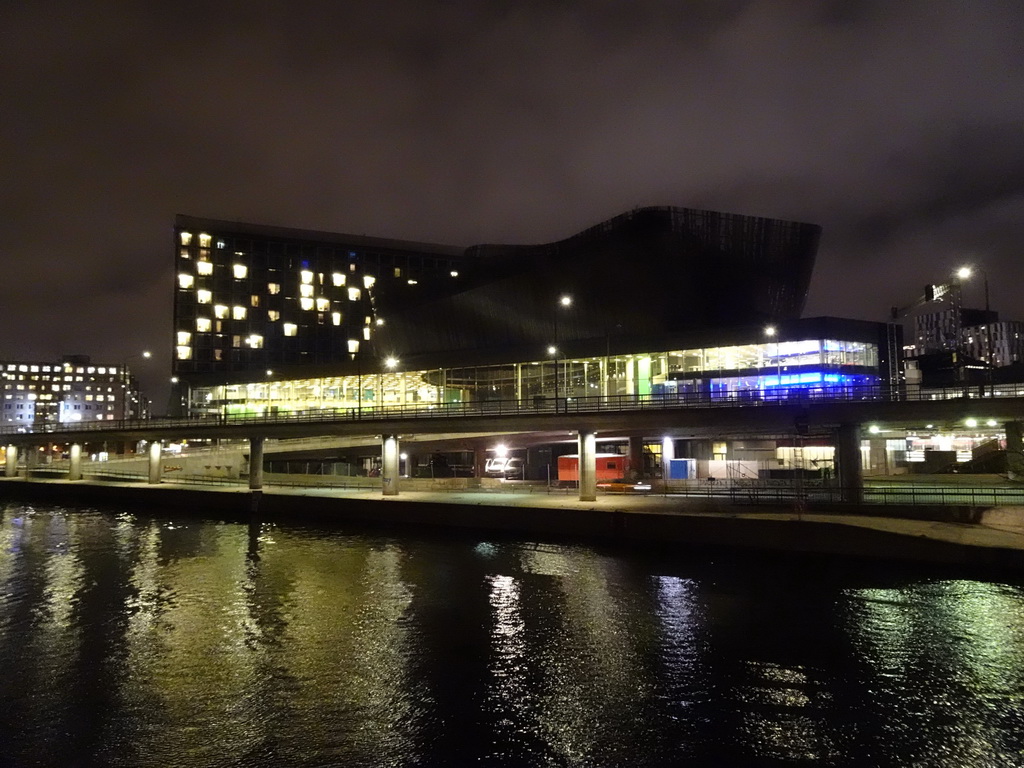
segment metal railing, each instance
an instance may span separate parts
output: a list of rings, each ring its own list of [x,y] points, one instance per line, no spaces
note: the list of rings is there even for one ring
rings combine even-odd
[[[668,410],[692,408],[751,408],[793,406],[808,404],[860,402],[938,402],[951,400],[1024,398],[1024,385],[975,386],[920,390],[878,385],[857,387],[828,387],[761,392],[700,393],[621,395],[474,401],[436,404],[425,403],[361,408],[323,408],[300,411],[276,411],[268,413],[211,415],[174,419],[155,418],[42,425],[39,429],[6,425],[0,427],[0,434],[33,434],[53,432],[114,432],[135,430],[257,425],[262,424],[352,423],[405,419],[439,419],[555,414],[577,414]]]

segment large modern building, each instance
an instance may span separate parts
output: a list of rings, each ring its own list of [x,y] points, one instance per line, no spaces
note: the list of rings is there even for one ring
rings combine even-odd
[[[47,427],[86,421],[110,421],[126,418],[138,418],[146,415],[145,402],[140,396],[138,383],[124,364],[93,364],[88,356],[68,355],[58,362],[42,361],[0,361],[0,400],[2,404],[2,424],[27,431],[44,431]]]
[[[766,397],[793,390],[896,382],[899,342],[890,325],[824,318],[800,320],[820,232],[814,225],[733,214],[677,208],[644,208],[625,213],[562,241],[539,245],[455,247],[177,216],[174,237],[176,272],[174,373],[192,413],[257,413],[502,399],[571,398],[628,394]]]

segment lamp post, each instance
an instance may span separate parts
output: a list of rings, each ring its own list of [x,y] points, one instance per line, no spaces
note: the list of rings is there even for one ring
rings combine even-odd
[[[554,323],[554,344],[548,348],[548,353],[554,357],[554,386],[555,408],[556,412],[558,411],[559,391],[559,367],[560,361],[559,338],[559,330],[558,326],[559,316],[559,310],[563,308],[568,308],[572,306],[573,300],[569,294],[564,294],[559,297],[553,317]]]
[[[777,333],[777,328],[773,325],[769,325],[764,328],[764,336],[775,339],[775,343],[777,370],[777,387],[776,391],[777,397],[781,397],[781,367],[780,344]]]
[[[185,418],[191,418],[191,388],[189,382],[183,380],[176,376],[172,376],[170,380],[171,384],[176,385],[180,384],[184,394],[184,406],[185,404],[184,414]],[[178,402],[178,410],[182,405],[182,395],[179,393]]]
[[[976,267],[964,266],[957,271],[957,277],[961,280],[965,280],[970,278],[975,270],[981,272],[983,280],[985,311],[986,337],[986,348],[987,376],[991,381],[992,369],[994,366],[992,344],[992,334],[991,329],[992,319],[990,315],[989,287],[987,277],[987,273],[984,269]]]
[[[383,366],[378,375],[380,399],[380,406],[383,407],[384,403],[384,397],[383,374],[385,368],[390,371],[392,371],[399,365],[399,360],[392,355],[387,357],[384,361]]]
[[[350,355],[350,359],[356,362],[357,370],[357,390],[356,397],[357,401],[356,418],[361,418],[361,406],[363,397],[361,377],[361,359],[358,354],[360,344],[358,340],[350,339],[348,342],[348,351]]]
[[[140,353],[128,356],[123,358],[122,367],[123,384],[122,389],[122,410],[121,419],[125,420],[129,418],[129,391],[131,384],[131,376],[129,366],[129,361],[140,359],[150,359],[152,356],[151,351],[145,350]],[[140,396],[140,406],[141,404],[141,394]]]

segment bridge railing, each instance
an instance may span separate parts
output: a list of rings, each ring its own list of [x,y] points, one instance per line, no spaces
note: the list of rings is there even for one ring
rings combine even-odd
[[[424,419],[537,414],[566,414],[665,410],[685,408],[741,408],[791,406],[804,403],[845,402],[909,402],[978,399],[1024,398],[1024,385],[967,386],[922,389],[876,385],[803,388],[786,388],[764,391],[755,390],[734,392],[664,393],[550,398],[541,396],[517,400],[484,400],[448,403],[419,403],[358,408],[349,407],[321,408],[299,411],[284,410],[259,413],[204,415],[187,418],[159,418],[36,425],[30,426],[0,425],[0,434],[36,434],[42,432],[106,432],[138,429],[167,428],[171,429],[231,425],[326,423],[372,421],[399,419]]]

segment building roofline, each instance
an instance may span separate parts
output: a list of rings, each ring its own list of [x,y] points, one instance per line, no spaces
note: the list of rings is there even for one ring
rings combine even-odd
[[[407,251],[451,257],[464,257],[467,251],[464,247],[404,240],[277,226],[197,217],[184,214],[175,214],[175,227],[200,230],[205,229],[228,231],[234,233],[265,237],[276,237],[293,240],[306,240],[312,243],[329,243],[362,247]]]

